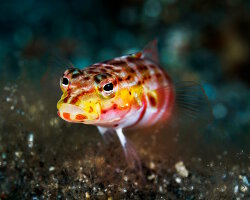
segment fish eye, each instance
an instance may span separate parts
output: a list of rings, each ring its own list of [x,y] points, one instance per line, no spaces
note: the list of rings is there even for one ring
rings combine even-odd
[[[113,90],[113,83],[109,83],[105,85],[104,84],[103,90],[104,88],[104,91],[108,92]]]
[[[68,78],[64,77],[62,80],[62,85],[67,86],[68,86],[69,82]]]

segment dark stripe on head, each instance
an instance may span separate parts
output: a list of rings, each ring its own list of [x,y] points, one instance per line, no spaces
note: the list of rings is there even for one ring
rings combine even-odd
[[[96,75],[98,76],[94,76],[94,80],[98,85],[101,81],[100,76]]]
[[[71,68],[67,69],[64,73],[63,76],[67,75],[73,72],[74,70],[75,72],[75,68]]]
[[[147,66],[143,65],[140,65],[138,66],[137,67],[139,71],[144,71],[148,70]]]
[[[67,92],[67,95],[63,100],[64,103],[67,103],[71,93],[71,92],[70,88]]]
[[[104,73],[108,72],[107,71],[106,69],[102,68],[99,70]]]
[[[129,72],[134,73],[135,73],[135,70],[131,68],[129,68]]]
[[[116,60],[112,60],[107,64],[110,64],[116,66],[127,66],[127,63],[125,61],[121,61],[120,59],[120,61]]]
[[[114,72],[119,73],[123,72],[122,71],[121,69],[114,69]]]
[[[113,67],[111,66],[105,66],[106,69],[113,70]]]
[[[126,80],[130,80],[131,78],[131,76],[129,74],[126,78]]]
[[[105,74],[99,74],[95,76],[94,77],[94,81],[98,84],[103,80],[109,77],[111,77],[111,75],[107,73],[103,73]]]
[[[102,80],[107,78],[107,75],[106,74],[102,74],[101,77]]]
[[[84,73],[80,70],[78,69],[74,69],[76,70],[72,71],[72,77],[73,79],[78,77],[79,76],[83,74]]]
[[[92,74],[97,73],[95,71],[91,70],[86,70],[87,73]]]
[[[67,103],[68,99],[69,99],[69,95],[62,100],[64,101],[62,102]]]
[[[91,92],[91,90],[89,91],[84,91],[79,94],[72,99],[70,103],[74,104],[77,103],[78,100],[83,96]]]
[[[68,74],[71,73],[77,69],[75,68],[72,68],[68,69]]]
[[[73,104],[77,103],[77,102],[79,98],[78,99],[79,95],[75,97],[71,100],[71,102],[69,103]]]
[[[90,77],[84,77],[85,82],[86,81],[90,80]]]

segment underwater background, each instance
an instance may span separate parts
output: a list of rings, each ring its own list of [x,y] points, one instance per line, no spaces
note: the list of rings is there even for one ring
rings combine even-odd
[[[0,2],[0,125],[0,199],[146,199],[250,199],[250,59],[250,1],[234,0],[211,1],[207,0],[185,0],[126,0],[114,1],[87,0],[63,1],[14,0]],[[187,127],[180,132],[168,132],[166,128],[153,128],[149,130],[128,130],[124,133],[134,144],[141,158],[145,179],[141,180],[138,172],[128,168],[118,140],[106,146],[95,126],[68,123],[58,118],[56,104],[62,94],[59,84],[60,77],[68,66],[69,61],[81,69],[91,64],[141,50],[153,38],[158,38],[160,59],[162,65],[174,81],[192,80],[202,84],[210,101],[213,120],[210,124],[197,126],[195,130]]]

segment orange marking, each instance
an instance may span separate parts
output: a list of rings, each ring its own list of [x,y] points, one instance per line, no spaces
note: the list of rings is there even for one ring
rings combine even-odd
[[[93,109],[90,105],[89,112],[92,113],[93,111]]]
[[[117,104],[114,104],[113,107],[114,110],[117,109]]]
[[[70,120],[70,113],[63,113],[63,118],[67,120]]]
[[[77,114],[75,118],[77,120],[82,120],[87,119],[87,116],[81,114]]]

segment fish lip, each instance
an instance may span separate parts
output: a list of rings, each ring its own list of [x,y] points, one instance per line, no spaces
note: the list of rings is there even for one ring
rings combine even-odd
[[[71,122],[90,124],[94,124],[94,120],[95,122],[100,120],[100,116],[98,113],[97,116],[95,119],[91,119],[89,118],[89,114],[84,111],[85,110],[77,106],[71,104],[65,103],[58,103],[58,107],[57,105],[58,110],[57,112],[58,116],[66,121]],[[86,116],[86,119],[82,119],[80,120],[76,119],[77,114],[78,115],[81,115]],[[64,113],[66,113],[70,115],[70,119],[68,119],[64,117]]]

